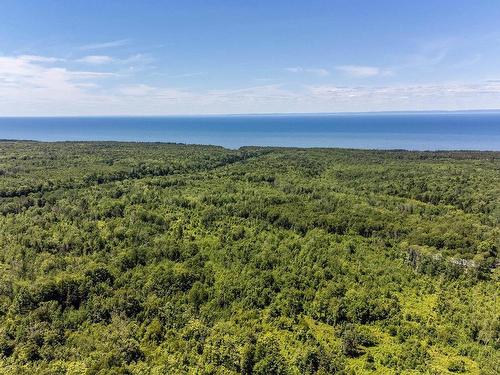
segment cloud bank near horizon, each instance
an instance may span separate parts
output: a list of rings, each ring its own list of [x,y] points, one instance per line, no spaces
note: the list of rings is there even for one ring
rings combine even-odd
[[[0,56],[0,115],[8,116],[23,115],[146,115],[260,113],[315,112],[361,112],[366,111],[495,109],[500,107],[500,80],[486,80],[474,82],[452,82],[421,84],[399,84],[375,85],[364,82],[354,85],[337,85],[329,70],[322,68],[293,67],[283,69],[288,73],[310,75],[315,81],[311,83],[301,83],[287,82],[286,77],[270,84],[224,88],[198,89],[176,85],[156,84],[141,82],[139,72],[150,67],[154,59],[149,56],[137,54],[122,59],[104,55],[86,55],[73,59],[34,55]],[[359,79],[392,74],[390,70],[369,66],[344,65],[336,67],[339,72]],[[195,78],[202,73],[186,73],[176,76]],[[93,48],[113,47],[119,43],[104,43]]]

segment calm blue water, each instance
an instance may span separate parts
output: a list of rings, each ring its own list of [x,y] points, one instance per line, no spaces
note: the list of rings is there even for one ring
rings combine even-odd
[[[100,117],[0,118],[0,139],[26,139],[47,141],[80,140],[152,141],[219,145],[230,148],[252,145],[261,146],[332,147],[425,150],[448,150],[452,149],[483,150],[500,150],[500,113],[464,112],[460,113],[415,113],[297,115],[257,115],[209,116],[147,117]]]

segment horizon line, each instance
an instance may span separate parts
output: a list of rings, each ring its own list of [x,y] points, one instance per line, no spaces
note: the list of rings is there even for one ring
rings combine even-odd
[[[406,110],[384,111],[351,111],[329,112],[273,112],[251,113],[218,113],[196,114],[159,114],[155,115],[143,114],[109,114],[87,115],[0,115],[0,118],[101,118],[138,117],[143,118],[147,117],[151,118],[170,117],[206,117],[257,116],[313,116],[317,115],[321,116],[334,115],[355,115],[400,114],[449,114],[472,113],[500,113],[500,108],[496,109],[475,109],[453,110]]]

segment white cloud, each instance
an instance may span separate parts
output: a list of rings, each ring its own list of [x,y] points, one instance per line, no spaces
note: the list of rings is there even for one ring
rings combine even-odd
[[[493,109],[499,107],[500,99],[500,82],[489,81],[474,83],[452,83],[417,85],[407,85],[372,87],[349,87],[327,86],[309,86],[308,90],[311,97],[315,98],[316,103],[329,103],[333,106],[341,108],[350,108],[357,111],[386,110],[452,110],[475,109]]]
[[[207,73],[201,72],[192,72],[190,73],[185,73],[170,75],[165,76],[168,78],[188,78],[202,76],[206,74]]]
[[[55,58],[40,56],[2,56],[0,62],[0,115],[117,115],[132,114],[139,115],[229,113],[377,111],[384,110],[416,110],[491,109],[500,107],[500,80],[491,79],[486,81],[468,83],[452,82],[438,84],[373,86],[339,86],[335,85],[289,86],[282,84],[272,84],[226,89],[213,89],[197,90],[148,84],[139,81],[139,76],[126,76],[89,70],[73,70],[64,65],[70,62]],[[132,78],[136,83],[127,83]],[[108,82],[107,78],[115,78]]]
[[[22,55],[17,58],[19,59],[28,62],[52,63],[58,62],[60,61],[64,61],[64,59],[54,57],[50,57],[35,55]]]
[[[321,68],[312,68],[294,67],[290,67],[285,69],[287,71],[293,73],[308,73],[320,76],[326,76],[330,75],[330,73],[327,69]]]
[[[116,66],[120,65],[121,67],[127,66],[126,70],[137,72],[145,69],[150,66],[154,59],[148,54],[136,54],[123,58],[118,58],[107,55],[88,55],[72,61],[80,63],[97,66],[100,65],[104,65],[113,63]]]
[[[410,68],[419,67],[433,67],[443,62],[447,58],[450,51],[455,42],[453,39],[446,38],[448,39],[440,39],[428,41],[420,44],[417,49],[417,52],[406,57],[402,67]]]
[[[244,103],[262,103],[266,104],[271,102],[293,100],[301,95],[297,93],[283,88],[283,85],[277,84],[271,84],[269,85],[265,85],[248,87],[236,89],[216,90],[210,90],[204,94],[199,98],[207,102],[218,102],[239,104]]]
[[[365,78],[379,76],[386,76],[392,74],[390,70],[386,69],[382,69],[378,67],[372,66],[350,65],[343,65],[341,66],[337,66],[336,69],[345,74],[352,77],[359,78]]]
[[[152,86],[144,84],[135,84],[133,85],[122,85],[116,90],[115,94],[119,96],[139,98],[155,101],[160,100],[178,100],[190,98],[192,94],[186,91],[178,89],[173,88],[159,87]]]
[[[129,71],[139,72],[140,71],[151,68],[152,64],[155,60],[151,55],[147,54],[143,54],[139,53],[140,54],[135,54],[123,59],[115,59],[116,62],[122,65],[127,65]]]
[[[109,56],[105,55],[91,55],[78,59],[77,62],[78,62],[95,65],[100,65],[109,63],[113,62],[113,58]]]
[[[79,49],[84,50],[92,50],[105,49],[123,46],[127,45],[130,41],[129,39],[120,39],[122,40],[117,40],[99,43],[97,43],[87,44],[79,47]]]
[[[99,80],[114,75],[109,73],[86,71],[76,71],[52,64],[62,60],[49,57],[37,56],[15,56],[7,57],[0,57],[0,96],[3,100],[0,104],[0,114],[8,113],[13,110],[28,114],[34,112],[40,112],[55,107],[61,108],[73,106],[76,101],[96,100],[98,95],[89,91],[97,89]]]

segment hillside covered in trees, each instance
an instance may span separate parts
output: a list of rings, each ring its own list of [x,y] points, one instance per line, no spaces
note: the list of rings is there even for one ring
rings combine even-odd
[[[0,374],[345,374],[445,374],[450,373],[499,374],[500,337],[498,249],[500,245],[500,152],[422,152],[322,149],[252,148],[229,150],[218,147],[147,143],[49,143],[4,141],[0,143]]]

